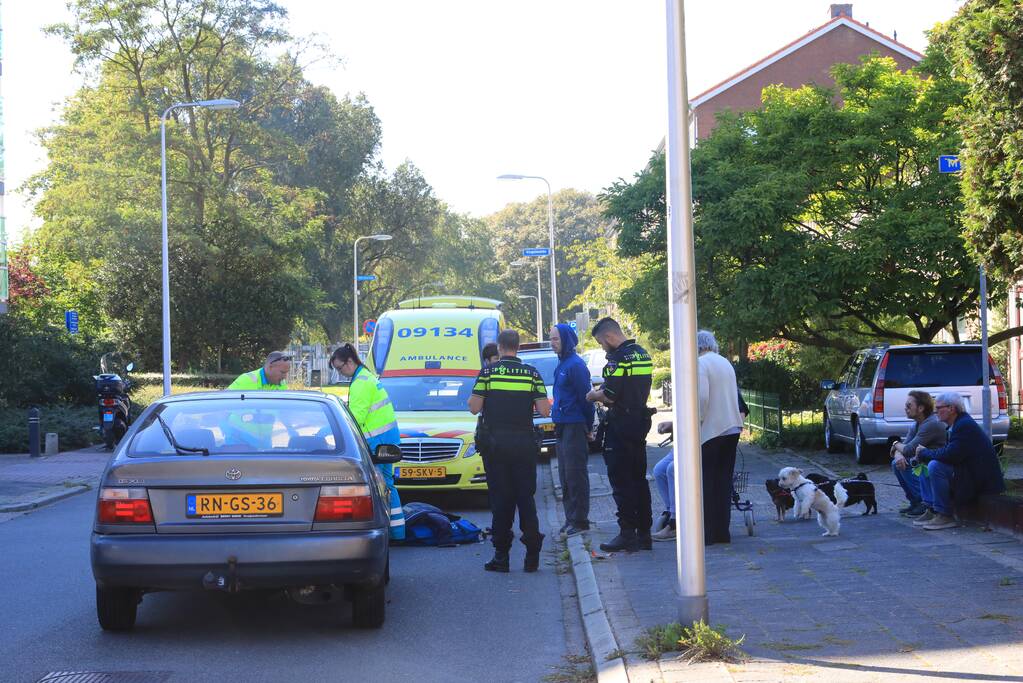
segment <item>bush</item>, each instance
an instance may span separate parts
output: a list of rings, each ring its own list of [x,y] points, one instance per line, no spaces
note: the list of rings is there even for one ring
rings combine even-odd
[[[671,372],[670,368],[662,368],[658,367],[653,370],[652,377],[652,388],[657,389],[661,388],[661,387],[665,381],[670,381],[671,377]]]
[[[815,406],[821,404],[822,396],[817,379],[792,368],[784,366],[773,360],[764,359],[753,361],[740,361],[735,366],[737,381],[741,388],[779,394],[782,408],[799,408]]]
[[[98,373],[100,356],[111,349],[108,343],[83,334],[71,335],[60,328],[40,328],[29,321],[14,314],[0,316],[0,378],[0,408],[24,407],[62,402],[85,404],[95,402],[93,375]]]
[[[98,425],[98,412],[96,407],[46,406],[41,408],[40,435],[41,441],[47,432],[54,432],[58,434],[61,451],[86,447],[100,442],[100,434],[92,428]],[[2,409],[0,413],[0,452],[9,453],[24,453],[29,451],[27,420],[27,410],[19,409]]]

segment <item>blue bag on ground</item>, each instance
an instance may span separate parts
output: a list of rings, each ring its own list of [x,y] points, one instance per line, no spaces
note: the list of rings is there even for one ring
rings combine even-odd
[[[446,513],[435,506],[419,502],[411,502],[403,506],[405,521],[405,545],[416,545],[450,547],[460,544],[480,542],[481,529],[467,520],[462,519],[457,515]]]

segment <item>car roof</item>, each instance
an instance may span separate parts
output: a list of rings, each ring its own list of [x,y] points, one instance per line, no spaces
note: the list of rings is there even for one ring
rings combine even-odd
[[[291,389],[287,390],[221,390],[183,393],[158,398],[153,404],[159,403],[164,404],[177,403],[189,401],[227,399],[235,399],[244,396],[250,399],[299,400],[315,400],[325,402],[333,402],[334,395],[315,390],[300,390]]]
[[[874,351],[879,353],[884,351],[893,350],[934,349],[949,349],[960,348],[979,349],[980,345],[978,342],[961,342],[957,343],[917,344],[887,345],[880,345],[858,349],[858,352],[867,352]]]

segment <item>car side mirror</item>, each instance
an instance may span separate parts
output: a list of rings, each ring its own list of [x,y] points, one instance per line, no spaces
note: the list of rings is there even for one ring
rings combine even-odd
[[[400,447],[393,444],[381,444],[377,446],[372,459],[374,463],[381,464],[392,464],[402,461],[402,453]]]
[[[828,379],[820,381],[820,389],[826,391],[832,390],[836,388],[836,381]]]
[[[135,366],[133,362],[129,363],[128,363],[126,367],[126,371],[129,372],[133,371]]]

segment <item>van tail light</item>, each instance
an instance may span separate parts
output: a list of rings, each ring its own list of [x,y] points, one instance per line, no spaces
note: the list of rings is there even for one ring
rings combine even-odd
[[[106,524],[152,524],[154,520],[148,496],[147,490],[143,488],[104,488],[100,490],[98,516],[99,522]]]
[[[878,369],[877,376],[873,391],[873,412],[877,414],[884,414],[884,380],[889,354],[886,352],[882,358]]]
[[[990,375],[993,379],[997,389],[998,403],[999,412],[1007,412],[1008,409],[1007,396],[1003,379],[992,358],[989,355]]]
[[[317,503],[314,521],[319,522],[362,521],[371,521],[373,517],[373,504],[369,486],[362,484],[356,485],[322,486]]]

